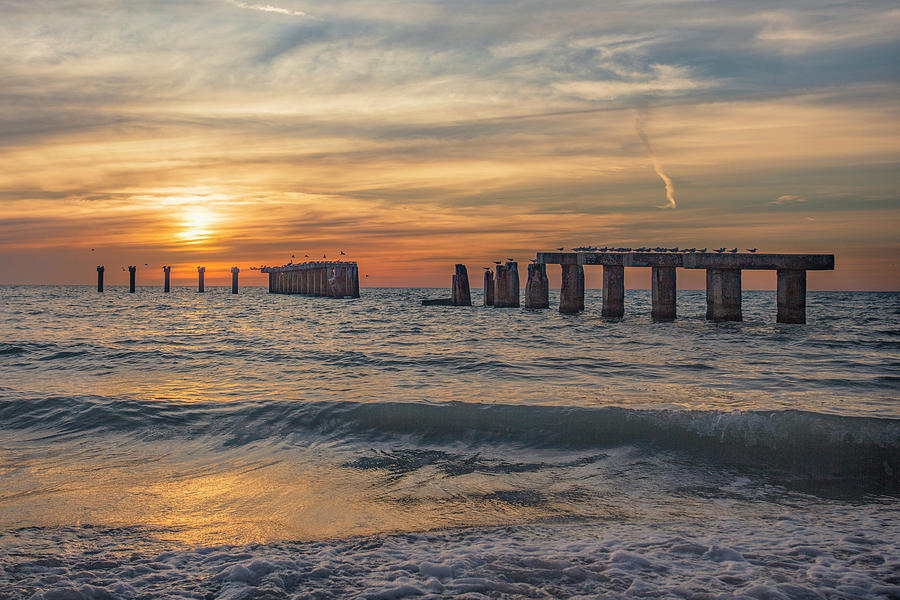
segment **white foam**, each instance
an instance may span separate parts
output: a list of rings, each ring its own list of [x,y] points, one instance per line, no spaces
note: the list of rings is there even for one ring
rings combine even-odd
[[[540,524],[501,528],[473,528],[431,533],[392,535],[325,542],[279,543],[256,546],[177,549],[143,532],[86,528],[48,529],[28,528],[5,536],[0,556],[0,588],[13,590],[12,597],[38,600],[202,596],[233,600],[258,597],[295,598],[314,596],[383,599],[460,596],[565,597],[687,597],[701,593],[756,598],[801,598],[832,597],[883,598],[900,596],[897,575],[900,562],[898,510],[888,505],[837,505],[769,519],[726,518],[701,522],[657,523],[598,521],[586,523]]]

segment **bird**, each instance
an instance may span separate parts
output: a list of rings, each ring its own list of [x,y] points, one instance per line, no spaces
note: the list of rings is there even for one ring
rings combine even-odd
[[[323,254],[323,259],[327,257],[325,256],[327,255]]]
[[[558,250],[556,251],[564,251],[564,247],[560,247],[556,249]]]
[[[144,266],[148,266],[148,263],[144,263]]]
[[[529,259],[531,263],[536,263],[536,259]]]
[[[96,249],[92,248],[90,250],[91,252],[95,252],[93,251]]]
[[[304,255],[306,256],[304,257],[309,258],[309,255],[307,254]]]
[[[501,261],[497,260],[499,261],[493,261],[495,265],[500,265],[501,263]]]
[[[722,247],[723,248],[716,249],[715,252],[717,253],[721,253],[725,252],[726,248]]]
[[[707,248],[703,248],[698,250],[699,253],[707,253],[708,249]]]
[[[342,251],[338,251],[340,252],[340,255],[344,255],[346,254]]]
[[[730,250],[727,251],[730,253],[737,253],[738,249],[739,248],[734,248]]]
[[[368,278],[369,276],[370,275],[366,274],[365,277]]]
[[[510,262],[514,262],[514,259],[512,258],[507,258],[507,261]]]
[[[746,249],[748,252],[753,253],[757,252],[758,248],[750,248]]]
[[[485,270],[490,270],[490,267],[481,267]]]
[[[293,253],[291,256],[292,259],[296,257],[295,256]]]

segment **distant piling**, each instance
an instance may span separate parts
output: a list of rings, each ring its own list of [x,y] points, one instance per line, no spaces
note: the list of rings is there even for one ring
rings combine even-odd
[[[169,294],[170,290],[170,276],[171,266],[163,266],[164,276],[164,292]]]
[[[525,289],[525,308],[542,309],[549,308],[549,282],[546,273],[546,268],[544,264],[532,263],[528,265],[528,277]]]
[[[467,270],[464,264],[455,264],[455,273],[452,278],[451,304],[455,306],[472,306]]]
[[[495,288],[494,275],[492,271],[487,268],[484,272],[483,297],[483,306],[493,306],[495,299]]]
[[[104,290],[104,275],[105,267],[101,265],[96,266],[97,272],[97,291],[102,293]]]
[[[129,286],[129,293],[135,293],[136,271],[136,266],[129,266],[128,268],[130,281]]]
[[[238,279],[239,267],[231,267],[232,279],[232,289],[231,294],[238,294]]]
[[[205,292],[204,276],[205,272],[205,267],[197,267],[198,275],[198,293],[202,293]]]

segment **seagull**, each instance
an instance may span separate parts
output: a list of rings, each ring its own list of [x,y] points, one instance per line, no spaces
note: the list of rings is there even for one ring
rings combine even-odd
[[[500,265],[501,263],[501,261],[493,261],[495,265]]]
[[[366,274],[365,277],[368,278],[369,276],[370,275]]]
[[[536,263],[536,259],[530,259],[531,264],[532,263]]]
[[[708,249],[707,248],[703,248],[698,250],[699,253],[707,253]]]
[[[90,251],[93,252],[94,252],[94,248],[91,248]]]
[[[323,254],[323,259],[327,257],[325,256],[327,255]]]
[[[340,255],[344,255],[346,254],[342,251],[338,251],[340,252]]]
[[[507,258],[507,261],[510,262],[514,262],[514,259],[512,258]]]
[[[484,270],[490,270],[490,267],[483,267]]]
[[[557,248],[558,251],[564,251],[564,247],[559,247],[561,248]]]
[[[715,252],[717,253],[721,253],[725,252],[726,248],[722,247],[723,248],[716,249]]]
[[[730,253],[737,253],[738,249],[739,248],[734,248],[728,251]]]
[[[292,259],[296,257],[295,256],[293,253],[291,256]]]
[[[309,258],[309,255],[307,254],[304,255],[306,256],[304,257]]]
[[[757,252],[758,248],[753,248],[751,249],[750,248],[746,249],[748,252],[753,253]]]

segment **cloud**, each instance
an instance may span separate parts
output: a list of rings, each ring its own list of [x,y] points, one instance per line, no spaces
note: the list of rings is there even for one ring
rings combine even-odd
[[[290,16],[306,17],[311,18],[309,14],[303,11],[294,10],[275,6],[266,4],[266,5],[245,3],[246,2],[233,1],[232,4],[238,7],[246,9],[279,14]]]
[[[767,205],[783,205],[788,204],[807,203],[807,198],[797,195],[782,195],[774,200],[767,203]]]

